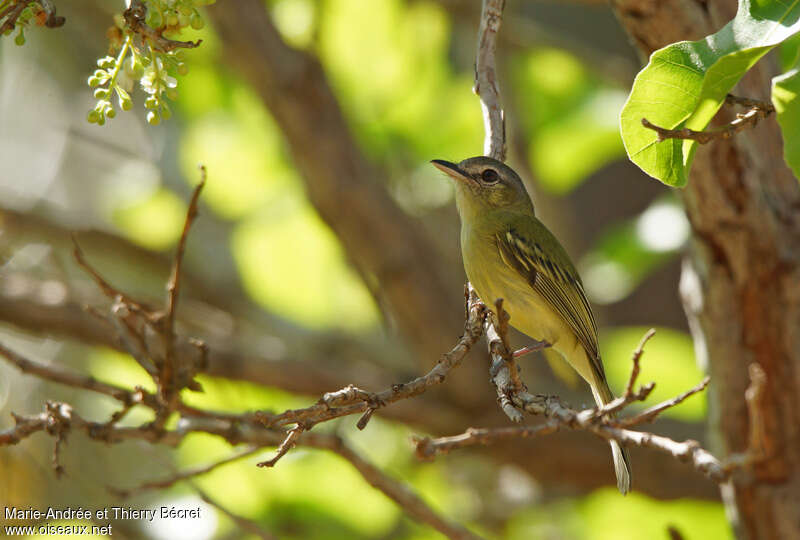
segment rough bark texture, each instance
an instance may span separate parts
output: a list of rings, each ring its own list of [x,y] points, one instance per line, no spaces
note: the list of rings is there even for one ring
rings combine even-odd
[[[682,290],[700,358],[707,360],[711,377],[711,431],[722,455],[745,450],[748,440],[748,418],[743,397],[748,380],[748,365],[756,361],[767,374],[765,442],[769,459],[723,488],[722,493],[731,515],[735,515],[734,527],[740,538],[800,538],[800,367],[800,195],[797,181],[783,162],[781,137],[776,122],[769,120],[729,141],[701,147],[683,196],[694,234],[689,264],[685,265]],[[697,39],[720,28],[735,14],[735,3],[721,0],[620,0],[615,3],[616,13],[644,56],[672,42],[687,39]],[[737,94],[767,100],[774,69],[767,58],[740,82]]]

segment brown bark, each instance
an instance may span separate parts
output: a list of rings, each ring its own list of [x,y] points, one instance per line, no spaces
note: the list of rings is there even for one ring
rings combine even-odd
[[[750,363],[759,363],[766,373],[768,389],[765,404],[765,444],[769,458],[747,474],[737,475],[731,486],[722,490],[727,507],[737,516],[734,525],[740,538],[800,538],[800,369],[800,213],[800,187],[783,161],[781,137],[776,123],[767,121],[727,142],[715,143],[698,151],[689,184],[682,194],[694,234],[689,264],[685,266],[681,287],[700,358],[706,358],[712,379],[710,429],[723,455],[745,450],[748,442],[748,423],[744,396]],[[697,39],[722,27],[736,12],[733,3],[720,0],[618,0],[614,5],[622,22],[643,55],[677,40]],[[738,94],[758,99],[767,98],[774,69],[768,58],[751,71],[739,85]],[[722,112],[720,121],[729,120]]]

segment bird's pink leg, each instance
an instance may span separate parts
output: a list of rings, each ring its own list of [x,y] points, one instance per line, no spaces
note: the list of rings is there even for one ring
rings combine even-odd
[[[513,356],[515,359],[526,355],[532,352],[542,350],[551,346],[551,344],[544,340],[542,341],[536,341],[531,345],[529,345],[513,352]]]

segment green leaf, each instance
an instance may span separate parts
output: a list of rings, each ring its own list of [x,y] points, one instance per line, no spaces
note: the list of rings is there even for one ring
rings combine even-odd
[[[796,176],[800,179],[800,129],[800,82],[800,65],[794,69],[780,76],[774,78],[772,82],[772,93],[771,98],[777,113],[777,120],[780,126],[784,143],[784,159]]]
[[[643,117],[657,125],[668,129],[687,128],[698,130],[704,129],[722,105],[726,95],[746,72],[767,52],[800,30],[800,0],[783,1],[773,0],[740,0],[736,17],[718,32],[698,41],[675,43],[653,53],[647,66],[636,76],[630,96],[620,115],[620,121],[623,143],[630,159],[645,172],[666,184],[679,187],[686,185],[692,160],[697,147],[697,142],[672,139],[659,142],[655,132],[642,126],[641,121]]]

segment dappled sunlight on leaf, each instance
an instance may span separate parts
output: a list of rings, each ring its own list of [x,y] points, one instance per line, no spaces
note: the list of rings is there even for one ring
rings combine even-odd
[[[689,224],[679,204],[672,199],[658,199],[636,218],[609,226],[600,236],[593,247],[582,259],[579,265],[587,293],[591,300],[600,304],[610,304],[621,300],[630,294],[655,270],[670,261],[685,244],[689,235]]]
[[[180,237],[185,219],[186,205],[177,195],[164,188],[160,188],[143,200],[136,201],[131,204],[117,208],[112,215],[113,222],[122,230],[124,234],[135,242],[151,249],[162,250],[171,246],[177,242]]]
[[[314,23],[317,7],[317,3],[310,0],[277,0],[272,4],[271,9],[273,20],[285,40],[291,45],[297,47],[306,47],[311,44],[313,37]]]
[[[288,191],[300,191],[299,182],[294,171],[283,157],[281,138],[275,125],[255,96],[249,91],[242,88],[232,92],[230,114],[210,114],[191,123],[182,139],[181,150],[181,165],[186,178],[196,178],[197,163],[203,163],[209,172],[209,178],[202,198],[214,211],[227,218],[234,219],[243,217]]]
[[[363,2],[355,0],[326,3],[320,29],[320,54],[358,138],[370,152],[389,160],[401,158],[403,149],[401,142],[415,152],[414,161],[427,160],[434,156],[443,156],[458,159],[479,153],[482,128],[478,99],[471,93],[472,73],[453,75],[447,56],[449,22],[445,11],[438,4],[422,1],[409,4],[395,0],[384,2]],[[358,32],[351,31],[355,25],[359,28]]]
[[[363,330],[377,323],[378,314],[370,295],[358,277],[348,265],[335,237],[305,201],[295,201],[285,212],[251,219],[238,226],[232,238],[233,253],[240,270],[244,286],[257,301],[296,322],[315,327],[335,327],[351,330]]]
[[[667,527],[673,526],[688,538],[723,540],[733,537],[722,503],[687,499],[671,501],[658,501],[634,491],[624,497],[611,488],[598,490],[583,499],[580,505],[580,513],[585,521],[583,538],[587,540],[638,540],[646,538],[668,538]]]
[[[576,57],[561,49],[541,48],[517,59],[515,74],[516,91],[521,120],[531,136],[529,155],[534,172],[541,186],[551,192],[562,194],[570,191],[596,170],[624,154],[617,123],[617,116],[624,102],[625,94],[621,89],[615,89],[601,82],[586,69]]]

